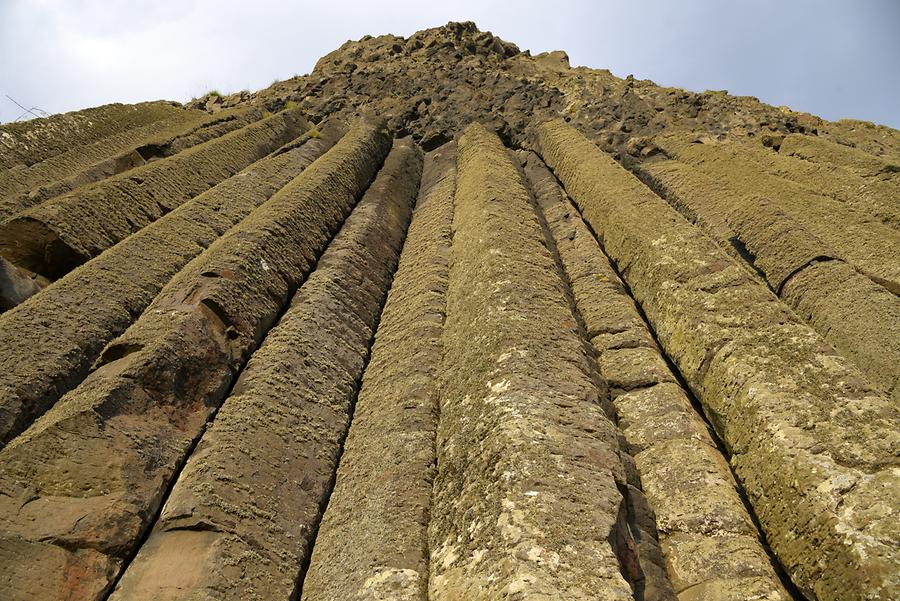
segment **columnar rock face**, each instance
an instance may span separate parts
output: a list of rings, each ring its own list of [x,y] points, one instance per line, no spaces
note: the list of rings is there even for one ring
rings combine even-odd
[[[785,600],[789,599],[763,546],[727,463],[703,419],[665,361],[649,329],[612,265],[549,171],[535,154],[526,155],[525,169],[539,207],[549,227],[562,264],[573,291],[576,308],[584,322],[585,335],[594,349],[602,377],[608,382],[617,420],[635,464],[649,506],[655,509],[655,523],[671,584],[681,599],[748,599]],[[652,544],[653,532],[645,534]]]
[[[430,597],[437,599],[486,599],[527,594],[570,599],[626,599],[633,593],[619,567],[618,552],[625,553],[621,521],[625,503],[617,484],[626,480],[617,452],[616,428],[602,412],[560,278],[519,174],[497,137],[477,124],[469,128],[459,142],[459,167],[448,292],[437,438],[437,473],[429,532],[431,547]]]
[[[802,591],[809,595],[845,599],[890,598],[898,592],[897,572],[900,526],[890,499],[900,493],[896,462],[900,433],[900,410],[865,381],[861,374],[761,285],[752,279],[680,215],[572,128],[558,121],[542,125],[538,135],[542,155],[553,168],[625,276],[669,354],[697,396],[732,456],[731,460],[773,548]]]
[[[206,597],[223,599],[288,598],[297,584],[298,566],[306,563],[352,411],[355,385],[362,376],[369,345],[408,221],[420,174],[419,152],[407,142],[398,142],[378,176],[320,260],[317,268],[295,295],[287,312],[266,338],[266,342],[253,357],[184,468],[151,535],[127,571],[112,598],[125,600]],[[239,575],[241,586],[229,584],[234,575]],[[246,445],[247,439],[255,440],[253,448]]]
[[[93,590],[104,590],[137,543],[162,501],[162,496],[206,422],[218,406],[238,372],[373,177],[389,146],[387,134],[377,125],[362,125],[348,133],[347,137],[174,276],[138,320],[104,350],[92,373],[30,428],[0,452],[0,530],[4,544],[4,563],[16,570],[22,556],[16,551],[57,547],[78,558],[84,550],[95,554],[90,565],[96,575]],[[40,562],[51,572],[64,560],[48,552]],[[24,599],[31,594],[18,580],[11,587]],[[44,598],[66,598],[69,593],[64,588]],[[73,429],[86,436],[69,437]]]
[[[452,142],[427,156],[417,205],[393,284],[379,324],[378,334],[357,401],[335,485],[316,543],[309,571],[303,583],[303,599],[346,599],[383,597],[408,600],[425,600],[429,566],[427,529],[435,461],[434,444],[437,419],[438,371],[442,353],[441,334],[445,311],[453,205],[456,182],[456,148]]]
[[[564,51],[534,56],[468,23],[453,23],[404,38],[387,35],[350,42],[320,60],[313,72],[254,93],[200,98],[186,107],[165,101],[103,107],[0,127],[0,594],[2,600],[230,600],[377,601],[627,599],[638,601],[877,600],[900,599],[900,131],[857,121],[831,122],[722,92],[693,93],[569,64]]]
[[[51,278],[57,278],[197,195],[291,140],[308,128],[306,121],[294,108],[158,162],[154,162],[94,185],[85,187],[17,213],[0,225],[0,250],[19,265]]]
[[[45,293],[0,316],[2,348],[0,384],[0,441],[5,442],[22,430],[85,377],[91,365],[108,342],[123,332],[148,305],[171,277],[189,261],[276,192],[334,144],[344,128],[330,125],[323,128],[325,134],[316,138],[303,137],[279,154],[264,159],[185,204],[56,282]]]

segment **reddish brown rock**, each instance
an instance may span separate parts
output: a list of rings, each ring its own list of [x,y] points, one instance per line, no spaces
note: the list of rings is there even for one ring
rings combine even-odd
[[[269,198],[333,145],[345,129],[341,124],[325,125],[315,139],[305,135],[277,154],[257,162],[238,174],[193,199],[54,283],[36,298],[0,316],[0,444],[4,444],[28,426],[63,395],[82,381],[106,344],[125,330],[142,312],[171,277],[215,240]]]

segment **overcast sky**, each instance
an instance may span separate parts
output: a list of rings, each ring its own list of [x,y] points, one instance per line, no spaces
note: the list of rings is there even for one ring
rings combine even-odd
[[[0,0],[0,123],[15,119],[22,111],[5,97],[55,113],[116,101],[129,102],[160,98],[183,101],[215,88],[225,93],[268,86],[272,81],[310,72],[318,58],[349,39],[392,32],[403,36],[453,20],[473,20],[482,28],[535,53],[555,49],[566,49],[573,65],[585,65],[692,90],[721,89],[834,119],[845,117],[865,119],[900,128],[900,0],[747,0],[619,1],[519,0],[514,2],[464,1],[369,1],[319,0],[310,3],[279,0]]]

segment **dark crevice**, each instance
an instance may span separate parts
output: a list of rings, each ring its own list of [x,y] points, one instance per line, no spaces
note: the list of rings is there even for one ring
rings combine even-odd
[[[834,257],[823,255],[813,257],[813,258],[799,266],[785,276],[775,290],[776,294],[780,297],[782,294],[784,287],[793,279],[809,267],[819,263],[839,260]]]
[[[439,472],[437,441],[437,432],[440,421],[441,410],[440,395],[440,386],[435,386],[432,393],[434,434],[432,440],[433,476],[431,480],[432,491],[426,511],[425,531],[426,529],[424,556],[430,565],[424,576],[423,583],[424,590],[428,592],[431,573],[430,566],[431,548],[428,530],[432,515],[432,504],[434,497],[434,484]],[[450,222],[447,229],[448,237],[446,245],[447,256],[446,269],[444,273],[445,281],[442,292],[444,302],[441,314],[441,334],[439,340],[441,356],[433,376],[433,381],[437,383],[438,373],[444,360],[444,350],[443,335],[445,327],[447,314],[447,304],[450,270],[452,263],[452,251],[454,234],[455,230],[452,225],[453,217],[455,213],[457,171],[458,165],[458,154],[454,153],[452,170],[454,179],[454,188],[451,197]],[[432,181],[428,193],[440,184],[449,174],[445,173],[442,177]]]
[[[8,220],[0,233],[0,252],[5,259],[15,267],[52,279],[48,274],[50,271],[48,261],[55,251],[51,250],[51,246],[58,239],[58,235],[49,227],[45,223],[29,217]]]
[[[170,143],[165,143],[163,144],[147,144],[134,149],[146,163],[167,157],[170,153]]]
[[[124,342],[122,343],[114,343],[105,349],[96,363],[95,370],[108,364],[126,357],[143,349],[143,345]]]
[[[759,278],[766,282],[765,273],[757,266],[756,262],[757,258],[755,254],[750,251],[739,237],[735,235],[730,238],[729,241],[732,246],[745,263],[752,268]]]

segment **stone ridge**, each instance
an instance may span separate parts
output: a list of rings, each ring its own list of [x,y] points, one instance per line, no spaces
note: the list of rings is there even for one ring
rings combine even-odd
[[[200,98],[186,107],[164,102],[106,106],[0,127],[0,599],[14,601],[384,601],[607,599],[642,601],[886,601],[900,598],[900,181],[900,131],[855,121],[831,122],[722,92],[693,93],[571,64],[561,50],[535,56],[469,23],[451,23],[404,38],[388,35],[348,42],[319,61],[313,72],[254,93]]]
[[[273,110],[295,101],[315,119],[328,115],[350,115],[364,106],[388,118],[391,129],[401,135],[409,133],[427,150],[455,137],[472,121],[487,123],[505,139],[520,144],[531,119],[563,116],[606,150],[636,154],[652,152],[651,136],[675,129],[753,138],[773,145],[791,133],[818,134],[828,140],[884,157],[889,162],[900,163],[900,131],[859,121],[829,122],[808,114],[770,106],[750,97],[733,96],[724,91],[695,92],[659,86],[650,80],[614,76],[607,70],[571,66],[566,52],[558,51],[535,55],[478,28],[473,22],[454,23],[418,32],[407,38],[392,35],[368,36],[345,44],[319,60],[310,74],[279,82],[257,93],[199,99],[188,106],[216,110],[231,106],[260,103]]]

